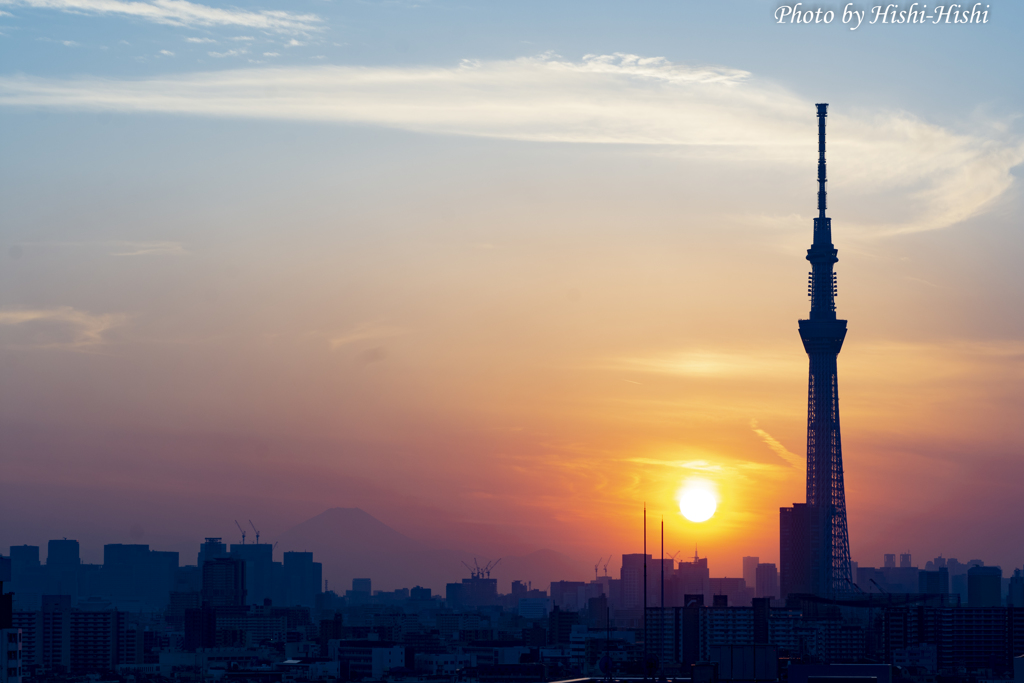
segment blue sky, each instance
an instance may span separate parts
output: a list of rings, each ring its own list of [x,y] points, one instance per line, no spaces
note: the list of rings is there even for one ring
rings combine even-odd
[[[502,60],[553,52],[575,61],[585,54],[628,53],[680,62],[708,63],[747,70],[803,93],[823,94],[835,102],[844,96],[864,107],[881,105],[930,110],[934,116],[966,116],[979,102],[998,109],[1019,106],[1020,91],[1012,85],[1021,61],[1013,43],[1023,10],[1014,2],[990,2],[990,23],[984,26],[866,25],[852,32],[837,19],[830,25],[774,25],[772,14],[778,4],[751,0],[680,1],[633,4],[610,2],[564,3],[352,2],[301,0],[287,3],[203,4],[165,3],[166,11],[131,10],[131,2],[4,2],[2,65],[5,73],[45,76],[93,75],[135,77],[247,66],[253,61],[294,66],[317,62],[367,66],[412,65],[451,66],[464,59]],[[839,10],[846,2],[821,4]]]

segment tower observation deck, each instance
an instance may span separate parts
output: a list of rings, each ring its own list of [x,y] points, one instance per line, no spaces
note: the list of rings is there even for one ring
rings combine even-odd
[[[831,236],[831,219],[826,216],[826,160],[825,156],[827,104],[817,104],[819,154],[818,163],[818,215],[814,220],[813,243],[806,256],[811,265],[808,286],[811,307],[808,319],[799,321],[799,331],[809,362],[807,445],[806,504],[780,510],[780,543],[783,597],[788,593],[807,593],[823,596],[834,596],[852,591],[852,580],[845,498],[838,393],[837,359],[847,331],[847,320],[837,319],[835,301],[837,286],[833,266],[839,260]]]

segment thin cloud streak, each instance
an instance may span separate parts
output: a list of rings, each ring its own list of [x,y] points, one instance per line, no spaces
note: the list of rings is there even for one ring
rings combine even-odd
[[[322,19],[314,14],[295,14],[290,12],[274,10],[253,11],[217,8],[182,0],[123,1],[119,0],[0,0],[1,5],[28,7],[38,9],[52,9],[66,12],[105,15],[112,14],[139,18],[157,23],[178,26],[238,26],[287,33],[302,33],[320,30]]]
[[[78,242],[23,242],[18,244],[19,248],[26,247],[37,249],[92,248],[100,247],[114,249],[107,255],[112,256],[132,256],[155,255],[180,256],[189,254],[182,243],[170,241],[157,241],[153,242],[139,241],[116,241]]]
[[[346,345],[359,341],[378,339],[398,336],[406,333],[404,329],[383,325],[376,323],[364,323],[357,326],[349,332],[330,339],[329,345],[332,351],[337,350]]]
[[[0,310],[0,325],[21,328],[40,328],[35,330],[29,330],[31,339],[26,343],[12,344],[16,346],[32,346],[44,348],[62,348],[77,349],[99,345],[105,341],[104,336],[107,331],[125,323],[128,318],[122,314],[93,314],[66,306],[52,309],[10,309]],[[45,327],[57,329],[43,329]]]
[[[756,419],[752,419],[750,424],[751,428],[773,452],[793,467],[801,470],[805,464],[803,459],[791,452],[782,444],[767,432],[759,427]]]
[[[111,252],[110,256],[133,256],[156,255],[185,255],[189,253],[182,244],[175,242],[115,242],[114,246],[120,250]]]
[[[733,377],[792,376],[794,372],[802,371],[806,362],[796,356],[775,356],[753,353],[738,353],[695,351],[683,351],[674,354],[654,355],[647,357],[636,357],[617,360],[611,363],[611,369],[637,371],[697,377]]]
[[[541,142],[672,146],[717,163],[750,166],[751,160],[790,170],[814,156],[815,141],[808,112],[813,104],[782,88],[734,68],[678,65],[663,59],[619,54],[587,57],[573,63],[551,55],[492,62],[465,61],[455,68],[412,68],[331,66],[229,70],[143,80],[0,78],[0,105],[311,121],[376,125],[429,134],[461,135]],[[1013,184],[1011,169],[1024,161],[1024,141],[992,137],[1006,133],[957,133],[900,111],[831,116],[829,159],[843,167],[843,191],[869,203],[880,194],[901,193],[903,214],[895,222],[855,226],[866,235],[881,235],[943,228],[980,213]]]

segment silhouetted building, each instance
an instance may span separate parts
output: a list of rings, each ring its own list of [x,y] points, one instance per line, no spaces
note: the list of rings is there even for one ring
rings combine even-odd
[[[686,606],[686,596],[698,594],[702,596],[702,602],[711,602],[711,581],[707,558],[695,557],[693,561],[687,562],[680,561],[671,580],[666,580],[666,606]]]
[[[743,578],[747,586],[753,588],[756,586],[756,574],[757,566],[760,562],[758,557],[745,556],[742,558]]]
[[[151,551],[147,544],[105,544],[104,549],[104,563],[99,577],[100,588],[97,594],[111,598],[119,608],[136,609],[145,608],[151,610],[162,609],[166,606],[175,578],[175,572],[178,566],[178,552]]]
[[[935,571],[921,570],[918,575],[918,592],[929,594],[949,594],[949,577],[947,568],[943,567]]]
[[[198,590],[193,592],[171,592],[169,598],[168,606],[165,612],[165,620],[171,628],[177,631],[184,631],[185,612],[189,609],[196,609],[201,607],[201,594]]]
[[[246,605],[245,577],[246,563],[242,560],[224,557],[213,560],[209,560],[203,563],[202,606],[210,608],[236,606]]]
[[[21,683],[23,672],[22,634],[20,629],[13,628],[9,626],[0,626],[0,683]]]
[[[1007,605],[1019,609],[1024,607],[1024,573],[1019,569],[1014,569],[1013,576],[1009,579]],[[1024,632],[1020,635],[1024,636]]]
[[[111,609],[95,611],[74,609],[70,613],[71,624],[70,635],[70,673],[75,674],[86,674],[113,670],[119,664],[127,660],[128,638],[126,613]]]
[[[312,608],[315,604],[315,596],[322,591],[322,564],[313,561],[313,554],[309,552],[284,552],[283,570],[286,589],[285,599],[286,605],[291,606],[299,605]]]
[[[645,559],[649,564],[652,556],[641,554],[623,554],[620,572],[621,588],[621,609],[633,609],[642,608],[644,604],[644,575]],[[648,583],[650,583],[650,575],[648,575]]]
[[[1001,586],[1002,572],[1000,567],[982,567],[972,567],[968,572],[968,604],[972,608],[997,607],[1001,605]]]
[[[58,540],[50,540],[48,543],[48,550],[46,563],[48,567],[77,568],[81,564],[79,544],[77,540],[62,539]]]
[[[41,631],[38,635],[37,654],[36,663],[57,672],[68,672],[71,666],[71,597],[66,595],[47,595],[42,597],[41,624]]]
[[[780,508],[780,597],[784,598],[792,594],[812,594],[814,590],[811,572],[812,552],[812,542],[821,535],[812,529],[819,519],[810,513],[809,505],[797,503],[790,508]]]
[[[40,608],[42,594],[46,591],[45,578],[41,570],[39,550],[39,546],[22,545],[10,547],[11,580],[9,588],[14,594],[13,603],[14,609],[29,610],[36,610]]]
[[[573,611],[578,611],[580,607],[579,602],[579,593],[586,589],[586,582],[568,581],[551,582],[549,593],[553,605],[558,608]]]
[[[273,548],[272,544],[256,543],[249,544],[235,544],[231,546],[230,557],[245,562],[246,598],[248,604],[262,605],[266,599],[273,599]]]
[[[194,651],[199,648],[212,648],[217,646],[217,620],[215,610],[209,607],[186,609],[184,615],[184,635],[183,646],[186,651]]]
[[[719,596],[728,598],[728,604],[736,606],[749,606],[750,602],[755,596],[755,585],[748,587],[745,580],[741,578],[722,577],[718,578],[713,577],[709,579],[710,591],[713,600]],[[756,572],[755,574],[755,583],[756,585]],[[670,604],[667,599],[667,604]]]
[[[756,573],[756,597],[761,598],[779,598],[779,579],[777,567],[774,563],[760,563],[757,568]]]
[[[477,607],[498,604],[497,587],[497,579],[483,578],[475,576],[467,579],[462,579],[461,583],[447,583],[446,588],[446,595],[445,602],[450,607],[458,608]]]
[[[228,556],[227,546],[222,541],[220,537],[207,537],[202,545],[201,544],[197,560],[197,566],[201,569],[205,562]]]
[[[548,616],[548,645],[569,644],[573,626],[579,624],[579,616],[578,612],[567,612],[560,610],[558,606],[555,606]]]

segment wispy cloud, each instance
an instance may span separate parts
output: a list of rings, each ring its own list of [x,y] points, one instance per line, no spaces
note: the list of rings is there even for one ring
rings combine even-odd
[[[799,372],[805,362],[797,356],[777,356],[753,353],[736,353],[703,351],[698,350],[664,354],[657,354],[619,359],[611,362],[611,367],[615,369],[700,377],[719,377],[728,376],[743,377],[783,375],[790,376],[795,372]]]
[[[719,162],[748,165],[753,158],[779,168],[792,168],[815,156],[812,103],[777,85],[735,68],[678,64],[663,59],[619,54],[589,55],[574,63],[551,55],[503,61],[466,61],[452,68],[410,68],[330,66],[233,70],[140,80],[0,78],[0,105],[176,113],[216,116],[374,124],[425,133],[478,136],[527,141],[670,146],[695,156],[713,156]],[[831,115],[830,161],[843,166],[843,190],[868,199],[900,192],[903,214],[889,222],[860,226],[864,233],[883,234],[942,228],[980,213],[1013,184],[1012,168],[1024,161],[1024,142],[993,126],[960,133],[902,112],[874,111]],[[242,53],[228,50],[210,56],[232,56]]]
[[[332,350],[336,350],[351,343],[359,341],[385,338],[397,336],[404,334],[406,330],[397,327],[386,325],[376,322],[360,323],[352,329],[338,336],[331,338],[329,343]]]
[[[789,451],[778,441],[767,432],[760,428],[756,419],[752,419],[750,423],[751,428],[773,452],[793,467],[800,469],[804,468],[804,460],[795,454]]]
[[[112,250],[107,255],[116,256],[167,255],[172,256],[185,255],[189,253],[181,242],[163,241],[129,241],[115,240],[113,241],[79,242],[27,242],[16,245],[19,250],[25,247],[40,249],[87,248],[99,248]]]
[[[190,37],[186,37],[184,42],[201,44],[204,43],[218,43],[215,39],[210,38]]]
[[[248,50],[244,49],[236,50],[233,49],[222,52],[209,51],[207,54],[212,57],[219,58],[235,56],[241,56],[247,54]]]
[[[96,346],[104,342],[104,334],[110,329],[123,324],[128,318],[122,314],[93,314],[70,307],[61,307],[49,309],[0,309],[0,326],[14,329],[19,333],[12,339],[7,339],[9,345],[49,348],[62,348],[77,349]]]
[[[718,473],[724,469],[722,465],[699,459],[695,460],[672,460],[642,457],[625,458],[625,462],[636,464],[651,465],[663,467],[676,468],[703,472]]]
[[[109,255],[116,256],[170,255],[184,255],[188,253],[181,243],[173,242],[115,242],[112,245],[116,250]]]
[[[147,1],[101,0],[0,0],[0,5],[17,6],[101,15],[119,15],[139,18],[157,23],[179,26],[237,26],[286,33],[302,33],[319,30],[323,20],[315,14],[299,14],[276,10],[251,11],[233,8],[218,8],[182,0],[151,0]]]

